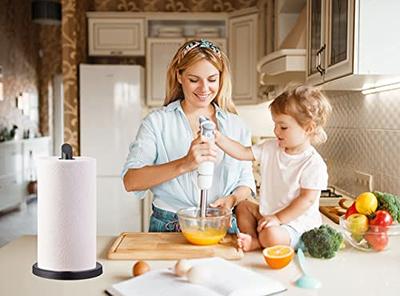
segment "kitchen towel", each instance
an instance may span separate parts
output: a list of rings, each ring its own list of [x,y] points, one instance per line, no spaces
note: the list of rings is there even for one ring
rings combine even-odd
[[[55,271],[79,271],[92,269],[96,267],[96,159],[87,157],[76,157],[72,159],[60,159],[56,157],[37,158],[38,200],[38,268]]]

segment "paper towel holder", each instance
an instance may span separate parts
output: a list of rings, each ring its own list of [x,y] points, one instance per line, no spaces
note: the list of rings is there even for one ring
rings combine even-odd
[[[61,155],[60,159],[73,160],[73,151],[72,146],[67,143],[64,143],[61,147]]]
[[[63,280],[79,280],[93,278],[98,276],[102,274],[103,270],[102,265],[98,262],[96,262],[96,266],[93,269],[74,271],[65,271],[51,270],[43,269],[39,267],[37,261],[32,267],[32,273],[37,276],[50,279]],[[61,159],[74,160],[72,147],[69,144],[65,143],[61,147]]]
[[[99,276],[103,273],[102,266],[100,263],[96,262],[96,267],[92,269],[88,270],[80,271],[57,271],[42,269],[38,267],[38,263],[35,263],[32,267],[32,272],[37,276],[50,279],[63,280],[78,280],[87,279]]]

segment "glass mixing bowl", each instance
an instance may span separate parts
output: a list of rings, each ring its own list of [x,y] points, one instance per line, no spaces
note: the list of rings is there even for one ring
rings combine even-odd
[[[351,222],[351,221],[345,219],[343,215],[339,219],[340,230],[349,244],[358,250],[375,252],[380,251],[387,250],[390,246],[390,241],[396,237],[400,235],[400,224],[396,223],[389,226],[374,226],[368,225],[364,227],[360,227],[360,223],[356,221]]]
[[[220,208],[206,208],[206,217],[200,217],[200,208],[193,207],[179,210],[177,214],[182,233],[189,242],[196,245],[210,245],[217,244],[226,234],[230,226],[232,211],[228,209]]]

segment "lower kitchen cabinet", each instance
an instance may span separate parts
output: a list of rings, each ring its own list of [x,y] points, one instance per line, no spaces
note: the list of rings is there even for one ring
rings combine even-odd
[[[16,141],[11,141],[0,143],[0,211],[18,207],[21,203],[25,201],[28,194],[27,186],[30,181],[36,180],[36,167],[35,160],[40,156],[50,156],[50,137],[43,137]]]
[[[22,152],[22,143],[19,141],[10,141],[8,142],[0,143],[0,211],[15,207],[19,205],[23,200],[24,195],[23,186],[23,182],[22,173],[23,169]]]

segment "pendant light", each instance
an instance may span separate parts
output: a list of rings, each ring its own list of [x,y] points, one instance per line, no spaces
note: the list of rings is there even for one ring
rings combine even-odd
[[[36,23],[50,25],[60,25],[62,16],[61,4],[59,0],[31,0],[31,9],[32,21]]]

